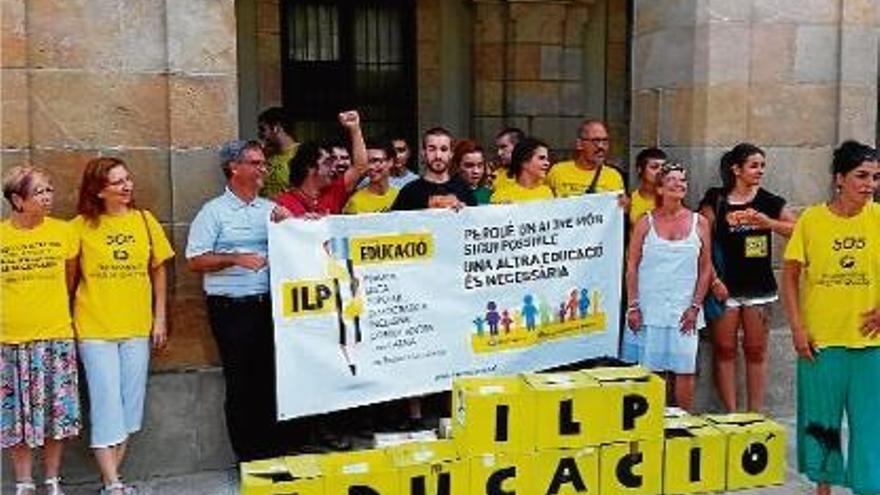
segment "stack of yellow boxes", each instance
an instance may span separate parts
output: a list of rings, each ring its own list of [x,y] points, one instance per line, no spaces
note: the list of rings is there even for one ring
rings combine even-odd
[[[683,416],[664,418],[665,385],[662,379],[641,367],[587,369],[579,372],[469,378],[454,381],[452,397],[452,440],[413,443],[388,448],[345,453],[288,457],[242,464],[242,495],[530,495],[534,494],[645,495],[703,493],[777,484],[784,482],[785,431],[781,426],[759,415],[747,414],[703,417]]]

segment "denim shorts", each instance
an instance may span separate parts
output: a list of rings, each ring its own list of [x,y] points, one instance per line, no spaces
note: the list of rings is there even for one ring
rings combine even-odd
[[[142,423],[150,353],[149,339],[144,337],[118,340],[79,340],[79,353],[84,366],[89,397],[91,432],[90,447],[97,448],[115,446],[126,440],[129,435],[140,430]]]

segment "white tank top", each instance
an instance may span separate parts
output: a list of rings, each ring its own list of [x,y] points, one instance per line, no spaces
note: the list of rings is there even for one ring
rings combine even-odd
[[[690,232],[686,238],[673,241],[660,238],[655,229],[652,211],[647,216],[649,228],[642,247],[642,254],[638,269],[638,297],[644,325],[670,327],[678,328],[682,314],[692,303],[698,276],[699,255],[702,243],[698,233],[698,213],[692,213],[692,222]],[[705,326],[703,315],[701,310],[697,319],[696,329]]]

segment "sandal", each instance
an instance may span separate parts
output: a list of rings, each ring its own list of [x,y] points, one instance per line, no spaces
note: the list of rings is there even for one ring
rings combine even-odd
[[[137,490],[133,486],[127,485],[120,481],[115,482],[104,486],[100,489],[99,495],[137,495]]]
[[[64,491],[61,488],[61,478],[56,476],[52,478],[47,478],[44,482],[46,489],[47,495],[65,495]]]
[[[36,495],[36,487],[33,481],[20,481],[15,483],[15,489],[16,487],[15,495]]]

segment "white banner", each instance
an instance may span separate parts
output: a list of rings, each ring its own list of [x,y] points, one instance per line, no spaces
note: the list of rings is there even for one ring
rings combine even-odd
[[[269,226],[269,246],[276,352],[278,415],[284,419],[450,389],[453,377],[533,371],[592,357],[617,355],[623,250],[623,216],[615,194],[596,194],[582,197],[499,206],[467,208],[460,211],[434,210],[331,217],[320,220],[288,220]]]

